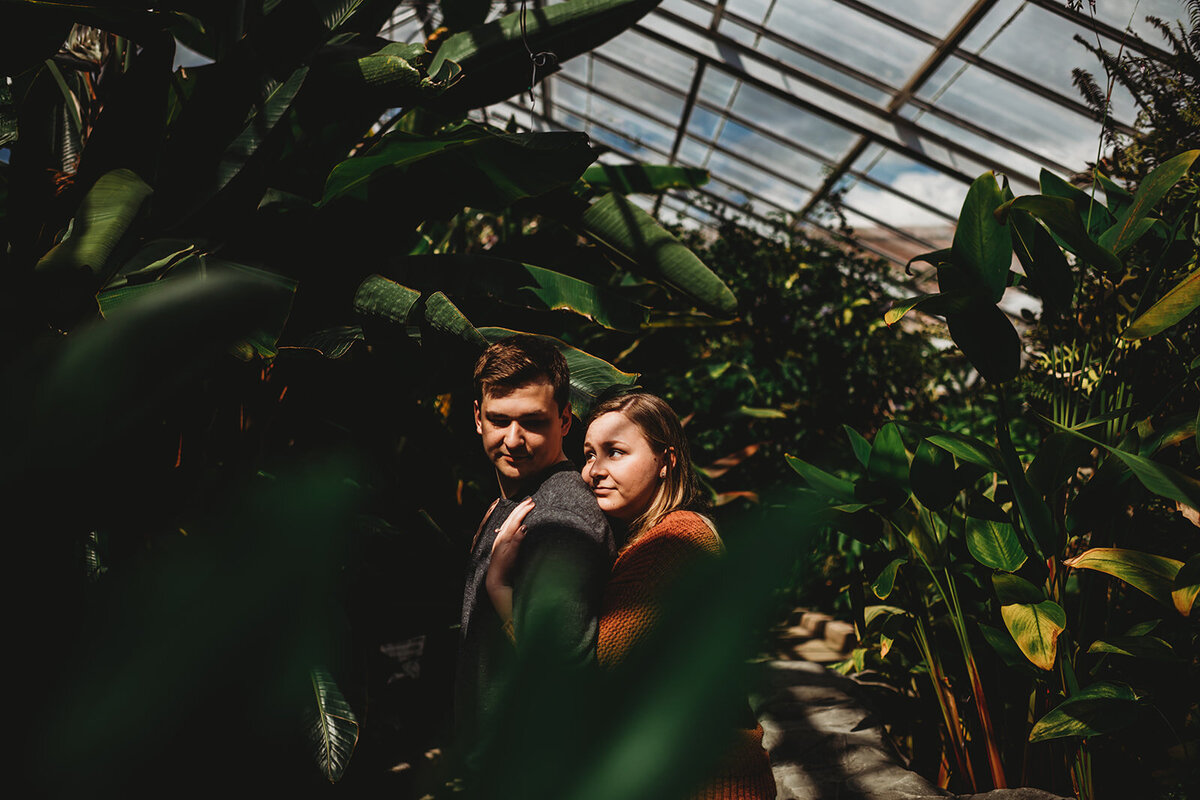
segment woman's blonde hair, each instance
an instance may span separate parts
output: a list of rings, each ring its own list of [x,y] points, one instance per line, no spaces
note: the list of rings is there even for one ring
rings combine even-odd
[[[666,475],[646,510],[629,524],[629,542],[662,520],[667,514],[679,509],[697,510],[705,505],[699,482],[693,469],[687,439],[677,415],[666,402],[657,396],[641,390],[629,390],[601,400],[593,407],[586,421],[585,428],[602,415],[612,412],[620,413],[637,426],[657,453],[665,456]]]

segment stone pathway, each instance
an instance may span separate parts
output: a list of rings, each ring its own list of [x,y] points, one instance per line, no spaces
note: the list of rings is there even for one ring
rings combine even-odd
[[[959,796],[943,791],[916,773],[904,768],[886,735],[881,722],[866,709],[860,688],[854,681],[824,668],[824,664],[842,660],[855,645],[853,626],[832,620],[826,615],[798,612],[777,634],[777,660],[763,662],[761,689],[755,704],[765,731],[764,743],[771,757],[780,800],[942,800],[959,797],[968,800],[1065,800],[1041,790],[1022,788]]]

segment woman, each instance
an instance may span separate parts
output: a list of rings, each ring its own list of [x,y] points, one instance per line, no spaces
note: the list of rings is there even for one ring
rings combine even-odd
[[[701,491],[689,457],[687,441],[676,414],[660,397],[634,390],[598,403],[587,420],[582,477],[592,488],[601,509],[609,516],[621,542],[620,528],[627,533],[603,594],[596,655],[601,668],[611,668],[622,662],[630,650],[652,632],[660,614],[663,589],[698,559],[717,556],[723,547],[711,521],[691,509],[700,505]],[[777,796],[770,765],[762,744],[762,730],[746,708],[747,728],[739,730],[734,744],[714,777],[692,796],[698,800],[733,798],[768,800]],[[495,542],[486,583],[488,592],[510,635],[520,635],[512,631],[512,588],[509,578],[525,530],[521,523],[534,504],[527,499],[507,518]]]

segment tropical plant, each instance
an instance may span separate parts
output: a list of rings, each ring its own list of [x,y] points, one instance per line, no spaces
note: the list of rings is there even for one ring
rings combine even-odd
[[[1,481],[14,529],[28,532],[12,554],[47,598],[11,635],[14,649],[25,654],[21,715],[63,748],[27,760],[51,793],[124,791],[188,773],[197,785],[221,784],[226,769],[301,791],[311,771],[292,763],[310,747],[325,778],[374,785],[345,767],[358,742],[377,776],[443,742],[461,542],[486,493],[462,416],[470,404],[469,364],[480,346],[515,329],[555,336],[572,366],[572,400],[581,414],[598,391],[636,378],[565,342],[594,327],[633,334],[664,309],[712,320],[736,313],[735,296],[704,264],[623,194],[701,180],[695,173],[592,167],[598,153],[581,133],[510,133],[467,118],[470,111],[528,88],[530,50],[570,58],[625,30],[658,0],[575,0],[487,21],[487,4],[446,1],[448,26],[429,47],[377,37],[396,0],[276,0],[229,4],[179,1],[153,5],[25,2],[1,7],[0,102],[0,263],[8,280],[3,319],[5,452]],[[556,246],[523,248],[541,257],[516,260],[472,237],[484,219],[508,220],[506,245],[554,228]],[[175,69],[177,41],[210,63]],[[257,744],[230,756],[230,729]]]
[[[1130,193],[1105,183],[1109,206],[1045,172],[1038,195],[1015,197],[989,173],[976,180],[965,198],[952,248],[920,257],[937,266],[940,292],[899,302],[885,317],[892,324],[914,309],[944,317],[952,340],[999,393],[994,436],[971,435],[900,419],[883,427],[870,442],[849,428],[850,445],[861,466],[856,478],[840,478],[794,456],[788,460],[812,490],[828,498],[827,524],[862,543],[864,552],[850,595],[863,644],[842,667],[851,671],[873,666],[914,687],[939,720],[941,745],[919,755],[947,783],[977,790],[1019,783],[1066,789],[1055,763],[1066,758],[1071,788],[1082,798],[1095,798],[1098,783],[1144,792],[1151,770],[1186,781],[1200,702],[1195,692],[1195,633],[1186,621],[1198,593],[1200,483],[1196,477],[1197,381],[1200,371],[1190,317],[1199,304],[1194,198],[1183,207],[1162,201],[1187,178],[1200,152],[1193,149],[1161,163]],[[1044,315],[1026,339],[1038,347],[1022,371],[1022,336],[995,303],[1015,284],[1042,300]],[[1096,282],[1133,299],[1120,313],[1094,322],[1087,314],[1088,287]],[[1040,439],[1023,454],[1012,444],[1011,425],[1019,416],[1042,427]],[[1009,269],[1015,255],[1024,273]]]

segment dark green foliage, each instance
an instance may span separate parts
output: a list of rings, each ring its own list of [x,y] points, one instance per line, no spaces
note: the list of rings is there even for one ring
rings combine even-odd
[[[682,416],[694,415],[688,424],[701,466],[761,441],[763,447],[727,474],[713,481],[717,491],[745,489],[764,491],[791,480],[782,453],[802,454],[824,466],[845,464],[843,423],[871,432],[898,409],[929,409],[933,384],[941,373],[941,360],[922,334],[897,326],[889,328],[879,319],[888,300],[878,280],[879,265],[799,233],[779,241],[727,220],[712,237],[696,234],[686,242],[729,285],[740,302],[740,316],[730,324],[714,327],[665,327],[648,331],[620,365],[643,373],[646,385],[662,391]],[[739,416],[733,411],[740,408],[775,410],[775,416]],[[684,370],[662,370],[668,364],[686,365]]]

